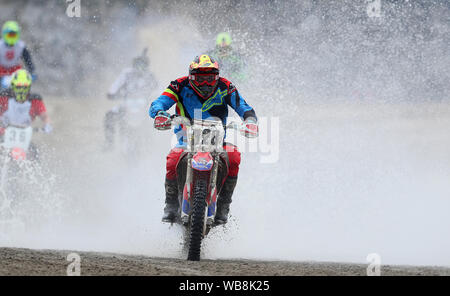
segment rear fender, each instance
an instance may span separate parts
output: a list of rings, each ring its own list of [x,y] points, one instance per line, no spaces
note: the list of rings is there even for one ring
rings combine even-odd
[[[22,161],[27,159],[26,151],[23,149],[18,147],[11,149],[10,154],[11,158],[17,161]]]

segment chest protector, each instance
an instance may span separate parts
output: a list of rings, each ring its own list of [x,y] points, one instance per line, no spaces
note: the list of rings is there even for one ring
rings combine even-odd
[[[28,126],[32,124],[32,119],[30,115],[31,104],[30,100],[23,103],[19,103],[13,98],[8,99],[8,108],[2,117],[5,124],[10,125],[24,126]]]
[[[0,43],[0,66],[5,68],[9,68],[21,65],[21,58],[25,47],[25,43],[24,42],[20,40],[13,46],[8,46],[1,38]]]

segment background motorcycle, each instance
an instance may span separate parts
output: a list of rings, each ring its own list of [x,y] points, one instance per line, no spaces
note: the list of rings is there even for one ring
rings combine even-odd
[[[123,102],[120,107],[121,111],[123,114],[119,123],[120,135],[120,149],[122,154],[126,159],[129,164],[136,164],[140,159],[144,143],[142,143],[144,138],[143,135],[144,121],[147,117],[146,113],[141,111],[147,107],[147,100],[143,98],[136,98],[132,99],[128,99]]]
[[[28,171],[32,170],[32,161],[36,156],[36,152],[31,142],[34,131],[39,131],[40,129],[29,126],[25,127],[21,126],[10,126],[6,127],[0,147],[0,215],[2,220],[9,215],[10,217],[14,209],[18,204],[20,198],[26,195],[27,189],[27,180],[26,176]]]

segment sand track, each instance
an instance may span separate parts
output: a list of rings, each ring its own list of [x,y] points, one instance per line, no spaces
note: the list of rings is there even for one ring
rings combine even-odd
[[[116,276],[120,275],[129,276],[325,276],[336,276],[340,275],[349,276],[366,276],[367,265],[344,263],[306,262],[255,261],[242,259],[230,260],[205,260],[198,262],[191,262],[179,259],[144,257],[146,256],[134,256],[108,253],[78,252],[81,259],[81,275],[90,276],[96,275],[101,276]],[[61,276],[66,275],[67,268],[70,263],[66,257],[74,251],[50,250],[38,250],[7,248],[0,248],[0,276],[35,276],[39,275],[52,276]],[[381,275],[392,276],[402,275],[413,276],[450,276],[450,268],[432,267],[398,266],[381,266]]]

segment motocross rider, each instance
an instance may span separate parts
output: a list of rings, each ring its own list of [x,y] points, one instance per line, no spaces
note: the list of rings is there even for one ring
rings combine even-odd
[[[126,104],[126,100],[135,100],[139,99],[144,100],[144,104],[148,104],[145,100],[149,92],[157,87],[156,79],[149,69],[149,59],[147,55],[147,48],[145,48],[140,56],[135,57],[132,62],[132,67],[123,70],[111,86],[107,94],[107,98],[111,100],[122,100],[121,104],[113,108],[106,113],[104,119],[104,128],[105,140],[104,151],[111,151],[114,147],[115,127],[123,118],[127,111]]]
[[[51,133],[53,129],[50,123],[50,119],[46,110],[46,107],[41,96],[38,94],[30,92],[32,82],[32,78],[29,72],[24,69],[20,69],[13,73],[10,88],[0,92],[0,135],[3,136],[5,128],[11,125],[25,127],[30,126],[37,116],[43,121],[44,125],[43,131],[46,133]],[[36,147],[30,147],[31,159],[35,159],[38,158]]]
[[[226,32],[222,32],[217,35],[216,40],[216,44],[214,49],[209,51],[208,53],[211,57],[215,58],[219,65],[224,76],[230,77],[230,78],[239,82],[245,81],[246,77],[245,70],[245,65],[242,57],[237,51],[232,48],[232,39],[230,34]]]
[[[176,103],[176,113],[189,119],[193,119],[195,111],[200,112],[203,119],[214,116],[220,118],[225,125],[228,114],[228,106],[231,106],[244,121],[241,128],[241,132],[248,137],[256,137],[258,133],[257,117],[253,108],[249,106],[232,83],[223,77],[219,77],[219,65],[214,59],[207,55],[201,55],[193,60],[189,68],[189,76],[182,77],[172,81],[165,91],[150,105],[149,114],[154,120],[155,128],[162,129],[170,127],[171,121],[170,115],[167,110]],[[179,125],[174,131],[178,138],[178,144],[172,149],[167,157],[166,169],[165,188],[166,195],[163,222],[173,222],[177,215],[179,205],[176,166],[186,146],[186,134]],[[237,180],[241,155],[236,146],[224,142],[224,147],[229,159],[229,171],[218,197],[215,220],[216,224],[226,224],[233,193]]]
[[[0,73],[1,87],[5,88],[9,87],[8,83],[4,77],[13,74],[17,70],[22,68],[21,59],[22,59],[27,69],[31,74],[33,81],[37,78],[33,71],[35,70],[30,53],[26,46],[25,42],[20,39],[21,30],[17,22],[13,21],[7,21],[2,28],[2,38],[0,41]]]

